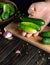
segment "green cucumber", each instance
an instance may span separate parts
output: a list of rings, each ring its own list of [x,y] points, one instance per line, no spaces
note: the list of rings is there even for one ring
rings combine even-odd
[[[40,41],[44,44],[48,44],[46,45],[50,44],[50,38],[44,38]]]
[[[1,7],[0,9],[0,17],[1,15],[3,10],[2,9]]]
[[[4,4],[7,4],[4,2],[0,2],[0,8],[3,8]]]
[[[14,5],[13,5],[9,3],[10,4],[7,4],[10,10],[10,16],[14,15],[15,13],[15,9]]]
[[[4,12],[3,14],[2,12],[2,18],[3,20],[7,20],[9,17],[9,13],[8,12]]]
[[[8,4],[4,4],[3,8],[3,12],[6,12],[10,13],[10,10]]]
[[[1,15],[3,20],[7,20],[9,17],[10,10],[8,5],[6,4],[5,3],[3,7],[3,11],[2,15]]]
[[[24,25],[25,25],[32,28],[38,30],[36,31],[40,31],[41,30],[40,26],[36,25],[35,23],[29,22],[21,22],[21,26]]]
[[[25,17],[21,17],[19,18],[23,21],[30,22],[32,22],[40,26],[43,26],[45,23],[45,21],[41,19],[33,18]]]
[[[50,37],[50,32],[44,31],[46,32],[43,32],[39,35],[42,37]]]
[[[2,22],[2,19],[0,15],[0,22]]]
[[[34,30],[32,27],[19,23],[18,26],[18,28],[28,33],[31,33],[32,34],[37,32],[35,28]]]

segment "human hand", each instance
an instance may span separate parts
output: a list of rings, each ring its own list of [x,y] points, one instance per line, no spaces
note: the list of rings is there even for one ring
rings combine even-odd
[[[43,26],[41,26],[41,31],[38,32],[34,34],[30,34],[25,32],[22,32],[22,35],[28,37],[32,36],[32,35],[36,36],[46,27],[50,20],[50,2],[36,2],[38,3],[34,3],[29,7],[28,12],[29,16],[28,17],[32,18],[36,18],[43,19],[45,21],[45,25]]]

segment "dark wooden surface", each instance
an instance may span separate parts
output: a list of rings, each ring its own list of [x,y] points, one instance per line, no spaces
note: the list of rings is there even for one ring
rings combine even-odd
[[[48,61],[47,57],[48,58],[47,56],[50,55],[50,54],[48,54],[40,49],[31,45],[24,41],[19,38],[15,37],[14,36],[12,40],[10,40],[6,39],[1,36],[0,37],[0,65],[46,65],[47,63],[47,62],[49,63],[50,61],[49,62]],[[20,54],[16,54],[16,50],[20,50],[21,53]],[[50,65],[50,64],[49,64],[47,65]],[[43,59],[45,60],[42,60]]]
[[[17,37],[14,37],[14,35],[12,40],[5,39],[2,34],[1,36],[0,34],[0,65],[48,65],[46,64],[50,65],[50,54],[49,54],[42,50],[36,47],[21,39]],[[4,34],[4,30],[3,30],[5,26],[1,26],[3,27],[0,27],[1,30]],[[21,54],[16,54],[16,50],[20,50]],[[45,60],[42,60],[43,59]]]

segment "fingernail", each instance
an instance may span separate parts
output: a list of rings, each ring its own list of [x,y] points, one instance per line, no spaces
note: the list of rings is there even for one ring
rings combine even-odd
[[[22,35],[25,36],[26,34],[26,32],[22,32]]]
[[[28,34],[25,36],[30,37],[32,36],[32,34]]]

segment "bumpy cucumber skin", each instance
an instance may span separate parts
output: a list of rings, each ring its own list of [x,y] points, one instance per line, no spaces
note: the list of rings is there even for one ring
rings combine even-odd
[[[44,31],[46,32],[43,32],[39,35],[42,37],[48,37],[46,38],[50,37],[50,32]]]
[[[36,25],[35,23],[29,22],[21,22],[21,25],[25,25],[32,28],[38,30],[36,31],[40,31],[41,30],[40,26]]]
[[[33,18],[23,17],[19,18],[23,21],[30,22],[32,22],[40,26],[43,26],[45,23],[45,21],[41,19]]]
[[[49,45],[50,43],[50,38],[44,38],[40,41],[44,44],[45,44]]]
[[[31,34],[38,32],[36,30],[26,25],[24,25],[20,23],[18,24],[18,28],[28,33],[32,33]]]

